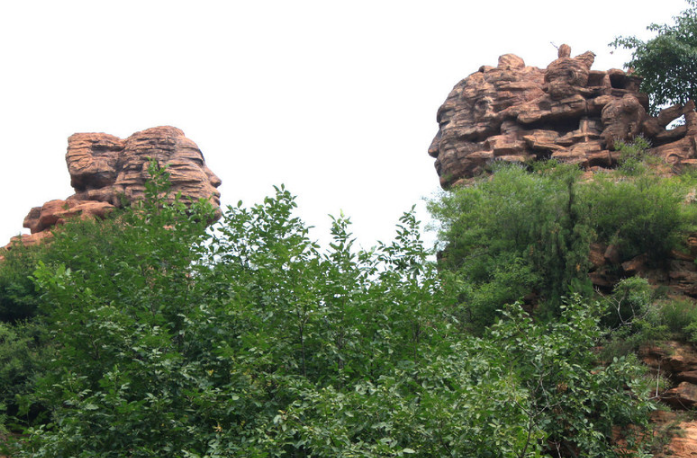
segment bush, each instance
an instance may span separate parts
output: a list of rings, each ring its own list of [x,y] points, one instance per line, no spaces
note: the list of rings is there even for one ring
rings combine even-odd
[[[645,279],[638,277],[632,277],[624,279],[617,283],[613,289],[613,294],[605,298],[606,316],[604,321],[605,325],[613,329],[617,329],[621,327],[630,327],[638,321],[644,319],[650,311],[653,300],[651,287]]]
[[[648,172],[646,163],[648,150],[651,145],[643,136],[638,136],[631,142],[619,141],[615,142],[615,149],[620,152],[619,170],[623,175],[632,176],[643,175]]]
[[[602,310],[601,304],[584,302],[577,296],[572,296],[562,305],[560,318],[543,324],[536,323],[517,307],[509,307],[506,313],[506,321],[500,322],[491,329],[491,336],[497,341],[501,341],[511,368],[526,386],[533,400],[529,414],[541,425],[547,436],[548,452],[559,454],[561,450],[576,450],[577,456],[616,456],[625,453],[614,449],[610,441],[612,425],[621,426],[626,430],[628,425],[647,426],[648,414],[655,407],[647,401],[650,388],[644,375],[646,370],[641,368],[634,355],[615,358],[604,367],[600,365],[595,351],[603,336],[599,323]],[[629,438],[630,445],[641,437],[641,431],[636,431],[637,435]],[[635,396],[639,403],[629,400]]]
[[[589,212],[592,229],[597,233],[599,241],[609,244],[617,244],[624,260],[630,259],[641,254],[646,254],[651,262],[658,263],[674,248],[679,244],[682,231],[688,223],[683,210],[684,188],[677,179],[662,178],[648,174],[622,180],[596,174],[593,181],[583,188],[583,199]]]
[[[482,179],[472,186],[458,189],[429,205],[429,209],[441,224],[440,238],[445,244],[441,265],[460,276],[473,292],[462,297],[465,302],[482,304],[489,311],[475,310],[477,326],[491,324],[494,317],[493,311],[501,305],[501,300],[511,302],[522,299],[526,294],[538,293],[543,299],[558,306],[560,298],[572,283],[580,284],[587,283],[588,252],[592,234],[588,229],[585,211],[577,197],[579,170],[576,166],[559,165],[539,170],[532,174],[520,166],[501,166],[493,176]]]
[[[697,307],[694,301],[689,299],[676,300],[665,301],[660,308],[660,315],[662,320],[665,324],[670,332],[679,337],[683,336],[685,332],[685,328],[693,323],[697,322]]]

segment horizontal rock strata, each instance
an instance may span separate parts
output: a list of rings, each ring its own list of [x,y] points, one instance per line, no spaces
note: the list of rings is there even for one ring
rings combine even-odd
[[[648,115],[648,96],[639,92],[640,78],[618,69],[603,71],[591,70],[595,54],[588,52],[572,58],[570,47],[561,45],[557,58],[545,69],[527,66],[520,57],[510,54],[500,56],[497,67],[484,66],[457,84],[438,111],[439,130],[429,149],[429,154],[436,159],[435,165],[442,187],[446,188],[486,172],[493,161],[519,162],[552,158],[565,162],[577,163],[587,168],[616,166],[619,154],[613,149],[618,141],[630,141],[638,135],[646,137],[653,146],[651,152],[676,167],[697,163],[697,118],[693,102],[664,109],[655,117]],[[670,129],[666,126],[681,116],[685,121],[683,125]]]
[[[222,181],[205,165],[205,160],[198,146],[179,129],[167,126],[153,128],[138,132],[125,139],[102,133],[76,133],[69,138],[66,160],[75,194],[63,200],[52,200],[39,207],[32,208],[24,220],[24,227],[30,230],[31,234],[14,237],[5,248],[11,248],[12,244],[21,242],[25,245],[32,245],[50,238],[50,229],[70,218],[104,218],[124,201],[130,202],[144,197],[145,183],[149,177],[148,168],[150,159],[156,160],[160,166],[167,167],[172,187],[171,198],[179,193],[183,198],[192,200],[207,199],[219,210],[220,194],[217,189]]]

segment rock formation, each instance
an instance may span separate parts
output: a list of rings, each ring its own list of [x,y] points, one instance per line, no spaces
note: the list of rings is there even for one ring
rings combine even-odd
[[[578,164],[590,170],[616,167],[619,156],[614,147],[618,141],[630,141],[641,134],[651,143],[650,153],[661,158],[676,170],[684,166],[697,165],[697,116],[693,102],[662,109],[656,117],[649,114],[648,97],[639,92],[640,78],[622,70],[593,71],[594,53],[588,52],[572,58],[570,46],[562,45],[555,60],[545,69],[527,66],[520,57],[510,54],[501,56],[496,67],[484,66],[457,84],[438,111],[439,130],[429,149],[443,188],[466,184],[470,178],[486,173],[494,161],[521,162],[553,158],[563,162]],[[620,279],[637,275],[647,279],[651,285],[667,286],[668,294],[697,300],[697,233],[687,235],[686,252],[672,250],[661,267],[650,265],[645,254],[624,260],[615,245],[591,244],[589,278],[598,291],[609,293]],[[655,375],[665,378],[670,385],[667,389],[656,388],[655,397],[676,410],[697,410],[697,353],[692,345],[669,341],[655,346],[645,345],[638,354]],[[662,456],[697,456],[697,421],[688,421],[672,412],[657,411],[652,420],[659,435],[676,424],[684,433],[668,439]],[[680,118],[684,121],[673,127],[671,123]],[[620,439],[623,431],[616,431],[615,439]]]
[[[439,130],[429,149],[429,154],[437,160],[435,164],[442,187],[447,188],[464,180],[484,173],[491,162],[497,160],[516,162],[550,158],[580,164],[586,167],[611,167],[617,164],[618,154],[612,150],[616,141],[628,141],[641,134],[652,143],[652,152],[674,166],[697,163],[697,117],[693,103],[678,105],[662,110],[656,118],[648,115],[648,96],[639,92],[640,78],[621,70],[597,71],[591,70],[595,54],[588,52],[572,58],[569,45],[559,47],[558,58],[545,69],[527,66],[520,57],[510,54],[501,56],[496,67],[484,66],[457,84],[438,111]],[[671,122],[684,116],[684,125],[667,130]]]
[[[206,165],[203,155],[195,143],[186,137],[180,129],[167,126],[148,129],[134,134],[124,140],[104,133],[76,133],[69,138],[66,160],[75,194],[64,200],[52,200],[39,207],[32,208],[24,220],[24,227],[29,228],[32,234],[14,237],[7,248],[20,239],[27,246],[51,236],[49,230],[57,224],[63,223],[66,218],[78,216],[84,218],[103,218],[115,208],[121,205],[122,199],[129,202],[142,198],[145,190],[145,182],[149,176],[148,170],[149,158],[153,158],[162,166],[167,166],[172,187],[171,198],[178,193],[191,200],[207,199],[218,209],[220,194],[216,189],[222,182]]]
[[[482,66],[478,71],[458,83],[438,111],[439,130],[428,151],[436,160],[435,165],[443,188],[464,183],[469,179],[485,172],[493,161],[519,162],[551,158],[578,164],[590,169],[615,166],[620,156],[614,149],[616,141],[629,141],[641,134],[651,143],[650,153],[660,157],[674,168],[697,164],[697,115],[693,102],[664,109],[655,117],[648,115],[648,96],[639,92],[640,78],[620,70],[598,71],[590,70],[594,60],[593,52],[588,52],[572,58],[569,46],[561,45],[557,58],[544,70],[526,65],[520,57],[510,54],[500,56],[497,67]],[[592,245],[590,278],[596,288],[609,292],[622,277],[637,275],[647,278],[653,285],[667,285],[672,293],[697,298],[697,234],[693,234],[688,241],[689,253],[673,251],[667,260],[668,268],[656,268],[648,265],[644,255],[630,260],[621,258],[615,246]],[[666,127],[681,116],[685,123],[671,129]]]

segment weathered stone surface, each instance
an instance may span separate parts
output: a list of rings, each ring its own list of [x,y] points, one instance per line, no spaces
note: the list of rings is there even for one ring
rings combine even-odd
[[[697,233],[690,233],[687,237],[686,245],[691,255],[697,257]]]
[[[589,273],[589,277],[594,287],[605,292],[611,292],[613,288],[617,281],[617,276],[611,273],[606,268],[602,268],[595,271]]]
[[[663,341],[660,346],[644,346],[639,349],[639,355],[644,363],[648,366],[656,370],[660,370],[663,375],[667,375],[672,378],[677,378],[679,373],[693,371],[697,370],[697,353],[691,345],[676,341]]]
[[[210,200],[214,205],[219,206],[219,193],[216,188],[221,184],[220,179],[208,169],[202,154],[196,144],[185,136],[181,130],[174,127],[165,126],[148,129],[134,134],[124,140],[105,134],[75,134],[69,138],[68,150],[66,157],[71,178],[71,183],[77,193],[66,200],[70,203],[90,201],[108,202],[115,206],[120,204],[120,195],[131,201],[142,197],[145,189],[144,184],[148,177],[148,163],[150,158],[155,159],[161,166],[168,165],[173,194],[180,193],[184,197],[196,200],[201,198]]]
[[[594,270],[605,265],[606,261],[604,254],[607,248],[603,245],[599,243],[593,243],[590,245],[589,258],[592,266],[592,270]]]
[[[695,261],[695,257],[696,256],[691,253],[685,253],[674,249],[670,251],[670,258],[675,260],[693,262]]]
[[[42,207],[36,207],[31,209],[29,213],[25,218],[23,223],[24,227],[29,228],[32,234],[42,231],[57,224],[59,219],[55,214],[56,213],[64,210],[67,208],[66,201],[57,199],[45,203]]]
[[[519,162],[551,158],[584,166],[590,172],[617,165],[619,153],[613,149],[618,141],[629,141],[641,134],[652,143],[651,153],[660,157],[669,165],[666,169],[697,165],[697,115],[693,102],[666,108],[653,118],[648,113],[648,96],[639,92],[640,78],[618,69],[603,71],[591,70],[595,56],[590,51],[572,58],[569,46],[561,45],[557,58],[545,69],[527,66],[521,57],[510,54],[501,56],[496,67],[484,66],[457,84],[438,111],[439,130],[429,149],[429,154],[436,158],[435,164],[442,187],[447,188],[487,172],[493,161]],[[642,254],[629,260],[617,245],[606,246],[603,254],[600,246],[592,246],[589,254],[591,283],[604,292],[610,292],[617,282],[627,276],[640,275],[652,284],[668,286],[671,292],[697,298],[697,235],[692,234],[688,239],[689,254],[675,251],[670,254],[669,269],[648,263],[647,256]],[[684,116],[684,125],[667,129],[671,122]],[[697,196],[693,195],[687,198],[695,201]]]
[[[114,184],[118,171],[119,154],[124,148],[126,142],[114,136],[101,133],[78,133],[69,137],[66,158],[71,179],[71,185],[78,193],[87,189],[101,189]]]
[[[697,421],[680,422],[677,426],[680,432],[672,436],[670,441],[664,449],[663,454],[658,456],[663,456],[676,458],[685,457],[685,458],[697,456]]]
[[[691,370],[682,372],[676,374],[676,379],[681,382],[683,381],[695,384],[697,384],[697,370]]]
[[[643,362],[651,371],[654,376],[659,376],[674,383],[673,387],[660,395],[661,399],[674,406],[685,408],[693,406],[686,398],[693,395],[697,385],[697,353],[691,345],[676,341],[664,341],[657,345],[646,345],[641,347],[638,352],[639,356]],[[682,385],[685,381],[688,385]]]
[[[673,289],[689,296],[697,297],[697,267],[693,261],[678,259],[674,259],[670,261],[668,274],[669,280],[669,286]]]
[[[674,408],[681,409],[689,409],[693,407],[697,404],[697,385],[687,382],[681,382],[679,385],[664,392],[661,396],[661,401],[662,401],[670,405]]]
[[[618,245],[609,245],[605,251],[604,256],[607,262],[614,264],[619,264],[621,261],[621,256]]]
[[[685,416],[673,411],[659,410],[652,412],[650,419],[654,438],[659,439],[659,443],[665,444],[660,451],[653,449],[654,457],[659,458],[667,458],[692,457],[697,456],[697,422],[693,421],[686,421]]]
[[[632,258],[632,259],[621,264],[624,271],[627,275],[635,275],[640,273],[645,270],[648,257],[644,254]]]
[[[54,213],[60,223],[69,218],[79,217],[82,219],[103,219],[116,208],[116,207],[106,202],[89,201],[68,207],[68,209]]]
[[[11,238],[10,242],[5,248],[9,249],[15,244],[21,244],[25,246],[32,246],[53,239],[53,234],[49,231],[45,231],[32,234],[28,234],[16,236]]]
[[[148,167],[150,158],[156,160],[160,166],[167,166],[172,186],[171,198],[178,193],[191,200],[207,199],[218,209],[220,204],[220,194],[217,189],[222,182],[206,165],[203,155],[195,143],[186,137],[182,131],[174,127],[166,126],[148,129],[134,134],[124,140],[111,135],[100,133],[78,133],[69,137],[66,160],[75,194],[64,200],[53,200],[31,210],[24,221],[24,227],[29,228],[32,234],[20,237],[25,245],[37,243],[49,237],[46,231],[72,217],[89,218],[103,218],[115,208],[121,205],[123,199],[130,202],[142,198],[145,190],[145,182],[149,178]]]
[[[568,45],[561,45],[557,58],[545,69],[527,66],[520,57],[509,54],[500,57],[497,67],[484,66],[456,85],[438,112],[439,130],[429,149],[429,154],[434,157],[441,185],[445,188],[485,172],[493,160],[513,162],[551,158],[588,167],[613,167],[620,156],[613,149],[617,141],[628,141],[641,134],[648,138],[654,146],[651,151],[676,167],[697,164],[697,116],[693,102],[664,109],[657,117],[648,116],[648,96],[639,92],[640,78],[618,69],[603,71],[590,70],[595,56],[591,51],[572,58]],[[665,129],[672,121],[684,115],[685,125],[671,129]]]

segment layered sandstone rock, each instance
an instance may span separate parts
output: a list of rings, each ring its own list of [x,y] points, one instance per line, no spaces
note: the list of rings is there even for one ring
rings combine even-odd
[[[693,102],[664,109],[656,118],[648,115],[648,97],[638,92],[641,79],[621,70],[597,71],[591,69],[595,54],[588,52],[572,58],[570,48],[563,44],[559,49],[558,58],[545,69],[527,66],[520,57],[510,54],[501,56],[496,67],[485,66],[456,85],[438,112],[439,130],[429,149],[429,154],[434,158],[441,185],[445,188],[485,172],[490,163],[497,160],[515,162],[550,158],[580,164],[586,167],[613,167],[619,156],[614,150],[616,141],[628,141],[641,134],[653,144],[652,152],[676,167],[696,162],[697,117]],[[673,129],[667,129],[668,124],[683,116],[685,124]]]
[[[7,248],[19,240],[26,245],[31,245],[51,237],[49,229],[71,217],[90,218],[103,218],[124,201],[131,202],[143,197],[146,181],[149,177],[148,168],[150,158],[156,160],[160,166],[167,166],[172,186],[171,200],[178,192],[183,198],[192,200],[207,199],[218,209],[220,204],[220,194],[217,189],[222,182],[206,165],[203,155],[195,143],[186,137],[182,131],[174,127],[165,126],[148,129],[134,134],[124,140],[104,133],[76,133],[69,138],[66,160],[75,194],[64,200],[53,200],[31,210],[24,220],[24,227],[30,229],[31,234],[13,238]]]
[[[443,188],[466,184],[468,179],[486,173],[494,161],[520,162],[553,158],[563,162],[574,163],[591,170],[616,166],[620,155],[614,150],[618,141],[629,141],[642,134],[652,146],[650,151],[675,168],[697,164],[697,117],[694,104],[678,105],[663,110],[656,116],[648,115],[648,96],[639,92],[640,78],[618,69],[599,71],[592,70],[594,55],[590,51],[572,58],[569,46],[561,45],[557,58],[545,69],[527,66],[520,57],[509,54],[500,57],[496,67],[484,66],[457,84],[438,111],[439,130],[429,149]],[[651,284],[667,286],[670,294],[697,299],[697,234],[689,234],[686,252],[672,251],[662,266],[652,266],[644,254],[626,260],[617,246],[591,243],[589,276],[596,289],[609,293],[621,278],[637,275],[647,279]],[[676,410],[694,410],[697,406],[697,353],[692,346],[678,342],[665,342],[662,346],[644,347],[639,354],[655,375],[668,379],[670,387],[656,390],[655,397]],[[663,424],[674,424],[683,433],[668,440],[664,451],[673,456],[697,456],[697,422],[684,420],[674,413],[658,412],[653,420],[659,435]],[[683,118],[677,127],[670,128],[672,121]],[[617,430],[616,438],[621,439],[623,431]]]
[[[600,243],[591,243],[589,258],[590,262],[589,277],[595,288],[603,292],[609,293],[618,282],[624,278],[635,276],[639,276],[646,279],[651,285],[667,287],[670,294],[697,299],[697,253],[695,249],[695,238],[697,234],[688,234],[688,252],[673,250],[667,255],[663,263],[657,265],[649,263],[648,257],[644,254],[639,255],[623,262],[619,248],[614,245],[607,246]]]
[[[652,422],[654,426],[654,434],[664,436],[665,444],[661,452],[655,456],[660,457],[666,456],[685,457],[697,455],[697,423],[690,418],[674,413],[683,410],[693,410],[697,404],[697,354],[692,346],[681,342],[673,341],[665,341],[657,345],[646,345],[639,350],[639,355],[643,361],[650,369],[654,377],[660,377],[670,383],[670,388],[660,391],[657,384],[655,395],[659,399],[673,408],[674,412],[656,411],[652,417]]]

